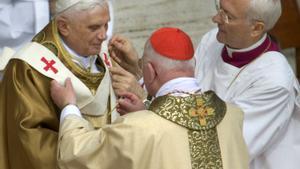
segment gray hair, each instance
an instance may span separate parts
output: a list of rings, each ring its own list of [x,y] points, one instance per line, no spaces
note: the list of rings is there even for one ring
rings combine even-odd
[[[54,17],[62,15],[68,16],[72,16],[77,13],[81,11],[86,11],[92,9],[97,5],[108,8],[107,4],[108,5],[106,0],[57,0],[56,5],[55,13]],[[57,1],[61,1],[63,3],[61,3]]]
[[[195,66],[195,59],[193,58],[189,60],[176,60],[168,58],[159,54],[153,49],[151,44],[148,39],[148,41],[146,43],[144,51],[147,52],[147,57],[142,59],[145,59],[145,61],[152,61],[161,65],[160,68],[162,68],[166,70],[182,70],[180,71],[194,70]]]
[[[281,15],[282,10],[281,7],[281,1],[279,0],[250,0],[250,3],[247,16],[251,20],[256,20],[263,21],[265,24],[265,31],[268,31],[273,28],[276,23]]]

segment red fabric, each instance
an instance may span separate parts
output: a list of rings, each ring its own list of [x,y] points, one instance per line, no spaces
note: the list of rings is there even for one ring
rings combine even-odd
[[[234,52],[232,53],[232,57],[229,56],[227,49],[224,45],[224,47],[221,54],[223,61],[236,67],[240,68],[249,63],[264,53],[271,51],[279,51],[279,48],[275,42],[271,41],[271,40],[268,36],[266,39],[261,45],[254,49],[250,51],[244,52]]]
[[[150,38],[150,42],[152,46],[153,49],[159,54],[166,57],[176,60],[188,60],[192,58],[194,54],[194,50],[192,42],[190,38],[186,33],[181,30],[177,28],[164,27],[159,29],[152,34]]]

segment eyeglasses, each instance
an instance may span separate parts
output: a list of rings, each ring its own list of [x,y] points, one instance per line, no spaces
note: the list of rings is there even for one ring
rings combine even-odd
[[[219,15],[220,15],[223,22],[227,24],[229,23],[229,18],[225,11],[221,8],[220,4],[220,0],[215,0],[215,6],[218,13],[216,14]]]

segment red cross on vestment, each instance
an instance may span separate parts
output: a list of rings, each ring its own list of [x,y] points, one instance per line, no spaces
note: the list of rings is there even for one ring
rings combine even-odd
[[[102,53],[104,54],[104,61],[105,63],[108,67],[112,67],[111,66],[110,62],[106,53]]]
[[[43,58],[42,56],[41,61],[45,63],[46,65],[43,69],[46,71],[48,71],[50,68],[55,74],[59,71],[54,67],[53,66],[56,62],[53,60],[48,61],[44,56]]]

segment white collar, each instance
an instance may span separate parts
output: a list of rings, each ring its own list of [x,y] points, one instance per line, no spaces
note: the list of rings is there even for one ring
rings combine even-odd
[[[78,65],[86,69],[94,67],[97,57],[98,56],[91,56],[85,57],[78,54],[73,50],[69,47],[67,45],[63,40],[63,39],[60,38],[63,45],[67,51],[68,52],[71,54],[72,58],[71,58],[73,62],[74,62]]]
[[[172,95],[176,95],[176,96],[180,95],[181,96],[186,94],[180,93],[173,93],[171,92],[181,91],[190,93],[194,93],[197,91],[199,91],[200,87],[196,79],[195,78],[187,77],[181,77],[179,78],[173,79],[167,82],[161,86],[161,87],[156,94],[156,97],[162,96],[167,94],[172,93]]]
[[[264,34],[262,38],[258,41],[249,47],[242,49],[234,49],[227,46],[226,46],[228,53],[229,56],[232,57],[232,53],[235,52],[247,52],[252,50],[256,48],[262,44],[265,40],[267,38],[267,34]]]

